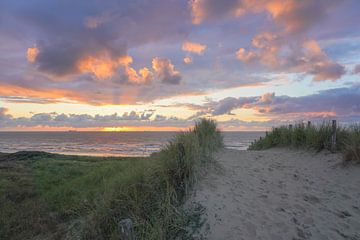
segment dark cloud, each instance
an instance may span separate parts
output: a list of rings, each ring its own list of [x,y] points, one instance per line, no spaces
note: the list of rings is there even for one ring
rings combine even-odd
[[[13,117],[12,115],[6,114],[7,109],[3,108],[0,108],[0,128],[27,127],[41,126],[44,127],[57,127],[80,128],[95,128],[110,127],[133,126],[142,126],[146,125],[156,127],[168,126],[173,127],[189,127],[194,124],[194,120],[183,119],[172,116],[167,116],[156,114],[155,116],[155,111],[150,109],[142,112],[134,112],[136,111],[127,112],[121,115],[115,113],[110,115],[99,115],[79,114],[49,113],[36,113],[29,117]]]
[[[69,114],[47,113],[40,113],[34,114],[30,117],[27,118],[25,117],[16,118],[11,115],[6,114],[6,109],[0,107],[0,124],[2,128],[9,127],[24,127],[39,126],[62,127],[78,127],[82,128],[95,127],[106,127],[137,124],[140,124],[150,120],[154,113],[154,111],[152,110],[141,112],[137,112],[133,111],[129,112],[126,112],[122,115],[115,114],[109,115],[97,115],[93,116],[88,114]]]
[[[213,106],[212,115],[217,115],[230,114],[231,112],[231,110],[241,108],[246,104],[252,103],[252,102],[256,101],[257,97],[247,97],[249,98],[244,97],[240,98],[229,97],[221,100]]]
[[[211,109],[209,112],[213,115],[229,114],[232,110],[244,108],[245,109],[254,109],[261,115],[272,117],[288,119],[291,118],[302,117],[306,118],[314,116],[318,117],[325,116],[335,116],[347,118],[347,120],[360,117],[360,87],[355,86],[351,88],[338,88],[321,91],[318,93],[299,97],[281,96],[277,96],[273,93],[265,94],[261,96],[251,97],[226,98],[219,101],[210,103]]]
[[[86,56],[96,56],[104,52],[110,55],[110,59],[117,59],[122,56],[126,55],[127,49],[151,42],[175,39],[187,35],[186,20],[190,14],[186,11],[178,11],[179,8],[186,9],[186,3],[178,2],[137,0],[133,1],[120,1],[112,0],[104,2],[95,0],[85,1],[56,1],[36,0],[31,2],[25,1],[6,1],[2,3],[3,7],[0,11],[0,15],[6,14],[7,24],[14,22],[26,29],[39,51],[34,63],[40,71],[60,76],[77,73],[77,63]],[[3,24],[3,28],[10,27]]]
[[[281,25],[289,32],[297,32],[302,31],[318,23],[327,16],[331,6],[336,5],[339,1],[331,0],[333,1],[321,0],[316,1],[308,0],[299,1],[295,0],[282,1],[276,0],[225,0],[221,1],[211,0],[194,0],[190,2],[192,14],[194,24],[199,24],[205,20],[220,19],[224,17],[237,17],[245,15],[247,13],[259,13],[266,12],[271,16],[273,20]]]

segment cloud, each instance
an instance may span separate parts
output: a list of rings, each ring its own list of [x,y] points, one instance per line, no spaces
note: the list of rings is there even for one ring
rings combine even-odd
[[[216,103],[212,103],[213,105],[211,112],[212,115],[214,116],[226,114],[231,114],[231,110],[242,108],[246,108],[246,105],[257,101],[258,97],[242,97],[240,98],[228,97],[224,99],[223,99]]]
[[[183,119],[172,116],[167,116],[156,114],[154,110],[147,110],[140,112],[131,111],[120,115],[116,113],[108,115],[103,115],[95,114],[97,115],[81,114],[68,114],[52,112],[53,113],[35,113],[28,117],[15,117],[6,113],[7,110],[0,108],[0,128],[13,128],[44,127],[75,128],[80,128],[84,129],[89,128],[100,128],[130,126],[142,126],[163,127],[189,127],[193,125],[195,121],[191,120]]]
[[[86,58],[82,60],[78,63],[78,67],[80,72],[84,73],[88,72],[93,74],[99,79],[104,79],[115,78],[112,80],[121,79],[117,82],[125,83],[142,84],[147,84],[152,82],[154,77],[152,72],[146,67],[142,68],[137,71],[129,65],[133,63],[133,58],[127,55],[120,57],[117,59],[111,59],[107,53],[96,58],[91,56]]]
[[[254,52],[245,50],[244,48],[239,48],[239,49],[236,53],[236,58],[241,61],[248,63],[253,61],[257,59],[258,59],[258,55]]]
[[[16,118],[11,115],[6,115],[6,110],[0,108],[0,122],[2,128],[9,127],[31,127],[35,126],[52,127],[75,127],[79,128],[100,127],[106,127],[126,125],[139,124],[143,124],[147,121],[150,121],[155,111],[134,112],[136,111],[126,112],[121,115],[115,113],[110,115],[94,115],[94,116],[87,114],[75,114],[41,113],[36,113],[29,117],[20,117]]]
[[[199,24],[206,20],[214,18],[220,18],[224,16],[225,15],[236,15],[237,10],[241,5],[241,1],[237,0],[225,0],[221,1],[213,0],[190,0],[189,3],[191,11],[192,17],[192,23],[195,24]]]
[[[205,51],[207,47],[206,45],[198,43],[191,42],[189,41],[185,41],[182,46],[182,50],[186,52],[189,52],[194,53],[200,55],[202,55]]]
[[[84,46],[87,44],[82,45],[79,43],[64,42],[57,43],[52,43],[46,44],[40,41],[37,45],[37,53],[36,58],[28,58],[29,62],[33,64],[40,71],[56,76],[60,77],[79,73],[79,69],[78,62],[83,58],[87,58],[85,57],[87,47]],[[28,51],[32,52],[32,48],[29,48]]]
[[[310,39],[296,39],[289,43],[287,38],[277,34],[268,32],[264,32],[255,36],[252,41],[253,50],[247,50],[241,47],[236,53],[237,59],[245,63],[252,63],[257,62],[273,70],[288,71],[298,73],[303,73],[313,75],[315,81],[332,80],[336,80],[342,77],[345,73],[345,68],[341,65],[331,60],[321,49],[317,41]]]
[[[270,13],[274,20],[279,23],[285,27],[286,31],[291,32],[296,32],[301,31],[310,27],[325,17],[329,8],[335,2],[331,1],[326,1],[320,0],[316,1],[308,0],[299,1],[295,0],[287,0],[283,1],[279,0],[273,0],[266,3],[265,7],[266,11]]]
[[[353,69],[352,73],[355,74],[360,74],[360,64],[359,64],[357,65],[353,68]]]
[[[283,5],[275,5],[281,1],[249,0],[199,0],[191,1],[143,0],[125,1],[109,0],[105,2],[96,0],[80,1],[64,1],[58,2],[42,0],[33,1],[0,1],[0,97],[2,101],[17,103],[33,102],[38,103],[52,103],[56,102],[81,103],[95,105],[118,104],[143,104],[147,102],[182,95],[202,94],[219,90],[267,81],[260,79],[264,65],[268,73],[300,73],[314,75],[314,80],[337,79],[343,72],[343,68],[334,59],[348,59],[344,52],[351,54],[355,51],[357,31],[350,23],[356,22],[358,5],[355,1],[342,4],[335,8],[334,1],[282,1]],[[189,42],[206,48],[184,53],[178,48],[189,39],[197,42]],[[319,52],[307,49],[303,43],[311,39],[317,39],[323,50]],[[164,56],[169,62],[161,68],[153,69],[152,62],[153,56]],[[250,39],[266,29],[276,36],[262,36],[249,47]],[[233,55],[236,51],[238,59],[251,65],[246,67],[239,63]],[[349,39],[339,48],[338,37]],[[196,20],[201,25],[193,26],[191,22],[191,13]],[[195,59],[196,53],[206,52],[206,57]],[[192,66],[181,63],[186,55],[187,64],[193,58]],[[318,12],[318,16],[314,16],[313,9]],[[331,18],[326,17],[331,10]],[[122,63],[122,59],[132,60]]]
[[[185,56],[183,60],[184,64],[188,64],[187,65],[192,63],[193,61],[192,57],[188,56],[186,56],[186,58]]]
[[[8,117],[6,114],[6,112],[9,110],[7,108],[1,107],[0,108],[0,121],[3,121],[7,119]]]
[[[78,61],[77,66],[78,70],[83,73],[87,73],[88,72],[93,74],[99,79],[103,79],[110,78],[113,76],[120,66],[127,66],[132,62],[132,58],[130,56],[126,56],[120,57],[116,59],[111,59],[109,55],[110,54],[105,53],[97,57],[92,56],[88,56]]]
[[[268,13],[275,22],[283,26],[287,32],[298,32],[306,29],[317,23],[322,19],[326,17],[331,6],[337,3],[333,1],[318,0],[320,1],[304,0],[300,1],[296,0],[225,0],[221,1],[211,0],[191,0],[189,2],[192,15],[192,20],[193,24],[199,24],[205,20],[218,19],[223,18],[228,16],[235,17],[243,16],[247,13],[260,13],[264,12]]]
[[[39,49],[36,47],[31,47],[33,48],[28,48],[27,51],[27,58],[30,63],[34,63],[35,62],[37,57],[39,53]]]
[[[336,116],[344,119],[348,121],[352,119],[360,119],[360,87],[353,86],[352,88],[338,88],[321,91],[315,94],[300,97],[280,96],[276,96],[275,93],[267,93],[261,96],[247,97],[238,97],[240,98],[229,97],[215,102],[213,101],[206,106],[210,108],[209,112],[214,116],[226,114],[231,114],[231,111],[238,109],[252,109],[258,112],[258,116],[262,115],[267,117],[279,119],[283,118],[290,120],[305,118]]]
[[[160,80],[161,82],[169,84],[179,84],[182,78],[180,72],[176,70],[174,66],[169,59],[155,57],[152,61],[152,66],[157,76]]]
[[[141,84],[144,83],[149,83],[153,81],[154,77],[154,75],[148,68],[144,67],[139,70],[139,76],[138,76],[133,79],[129,81],[139,83]]]
[[[175,41],[173,39],[181,39],[187,34],[188,30],[184,21],[188,14],[186,11],[178,11],[179,8],[186,8],[186,4],[179,2],[171,2],[160,0],[148,1],[140,0],[119,2],[115,0],[109,0],[105,4],[96,0],[82,1],[74,3],[67,2],[57,3],[44,0],[38,0],[30,4],[23,2],[17,4],[10,2],[3,2],[0,13],[2,24],[2,32],[10,36],[15,34],[17,39],[24,37],[27,43],[35,43],[36,47],[28,47],[28,59],[38,71],[57,77],[69,78],[75,74],[80,74],[78,63],[93,58],[93,65],[107,65],[107,73],[99,75],[106,78],[114,68],[109,66],[109,61],[116,62],[121,57],[128,55],[127,50],[147,43]],[[108,54],[107,59],[102,59],[103,53]],[[100,64],[100,60],[106,62]]]

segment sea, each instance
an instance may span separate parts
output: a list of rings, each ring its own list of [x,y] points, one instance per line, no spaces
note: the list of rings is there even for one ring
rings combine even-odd
[[[172,139],[177,132],[79,132],[70,132],[0,132],[0,152],[7,153],[11,153],[19,151],[43,151],[47,152],[71,155],[111,156],[148,156],[152,153],[160,150],[165,146],[168,141]],[[224,142],[226,148],[241,150],[246,150],[252,141],[266,134],[263,132],[244,132],[223,132]]]

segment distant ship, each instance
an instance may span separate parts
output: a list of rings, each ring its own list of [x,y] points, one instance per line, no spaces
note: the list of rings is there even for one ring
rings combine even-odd
[[[77,130],[68,130],[68,132],[77,132]]]

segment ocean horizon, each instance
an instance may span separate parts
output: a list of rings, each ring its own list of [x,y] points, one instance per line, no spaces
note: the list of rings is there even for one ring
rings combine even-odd
[[[39,131],[19,132],[16,131],[12,132],[0,132],[0,152],[7,153],[11,153],[21,151],[42,151],[61,154],[72,155],[107,156],[148,156],[153,153],[158,151],[172,139],[178,131],[153,131],[111,132],[81,131]],[[266,132],[254,131],[223,131],[225,148],[241,150],[246,150],[252,141],[264,135]]]

